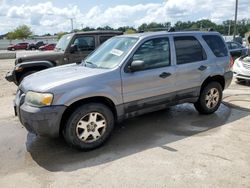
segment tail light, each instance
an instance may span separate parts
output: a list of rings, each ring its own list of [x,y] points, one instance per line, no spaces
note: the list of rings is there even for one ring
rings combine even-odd
[[[233,66],[234,64],[234,58],[233,60],[232,56],[230,56],[230,61],[229,66],[230,70]]]

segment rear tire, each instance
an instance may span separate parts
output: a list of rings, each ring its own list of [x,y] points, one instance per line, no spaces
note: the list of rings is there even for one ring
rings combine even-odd
[[[63,131],[63,135],[66,141],[70,146],[83,150],[91,150],[101,146],[109,137],[114,127],[114,118],[113,114],[110,109],[106,106],[102,104],[94,103],[88,103],[90,104],[85,104],[76,109],[71,115],[66,124]]]
[[[204,87],[202,89],[198,100],[194,105],[197,111],[202,114],[211,114],[215,112],[219,107],[221,103],[222,99],[222,87],[220,83],[216,82],[210,82]]]

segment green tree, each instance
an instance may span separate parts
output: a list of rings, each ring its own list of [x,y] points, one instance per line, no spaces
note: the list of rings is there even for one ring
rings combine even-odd
[[[10,39],[23,39],[27,38],[33,34],[30,28],[31,27],[29,27],[26,25],[22,25],[20,26],[19,26],[15,29],[7,34],[7,38]]]
[[[58,34],[57,32],[57,36],[58,40],[63,36],[68,33],[64,32],[59,32]]]
[[[136,30],[131,28],[128,28],[125,32],[125,34],[132,34],[136,33]]]
[[[171,23],[170,22],[160,23],[152,22],[148,24],[146,23],[144,23],[138,27],[138,31],[147,31],[145,32],[152,31],[163,30],[167,30],[171,25]]]

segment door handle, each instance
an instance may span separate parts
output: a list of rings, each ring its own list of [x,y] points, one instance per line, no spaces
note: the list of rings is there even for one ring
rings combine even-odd
[[[172,73],[165,72],[162,73],[158,76],[162,78],[166,78],[172,75],[170,74]]]
[[[203,71],[207,69],[207,66],[201,65],[198,69],[198,70]]]

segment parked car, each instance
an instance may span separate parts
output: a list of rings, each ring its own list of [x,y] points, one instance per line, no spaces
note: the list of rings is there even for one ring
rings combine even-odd
[[[39,42],[29,44],[27,48],[27,50],[35,50],[39,49],[39,47],[46,45],[43,41],[37,41]]]
[[[233,71],[237,80],[237,82],[248,81],[250,81],[250,56],[248,55],[249,56],[245,55],[247,56],[243,56],[235,60],[234,66],[233,67]]]
[[[69,145],[85,150],[97,148],[107,140],[114,127],[115,123],[125,119],[164,108],[168,106],[183,103],[193,103],[198,112],[205,114],[214,113],[219,107],[221,103],[223,90],[228,87],[232,80],[232,76],[230,56],[225,43],[219,33],[215,32],[157,32],[153,33],[143,33],[131,35],[119,36],[110,39],[90,55],[80,64],[72,64],[49,69],[31,75],[25,78],[20,85],[15,99],[15,108],[21,122],[28,131],[44,136],[56,137],[62,134]]]
[[[245,47],[239,43],[234,41],[230,41],[232,42],[226,42],[227,45],[230,52],[231,56],[235,59],[241,56],[248,55],[249,51],[250,50],[246,47]]]
[[[16,50],[22,50],[27,49],[29,43],[19,43],[12,45],[8,46],[7,50],[15,51]]]
[[[54,50],[56,45],[57,44],[53,43],[51,44],[47,44],[43,46],[39,47],[39,50],[43,51],[47,51]]]
[[[74,62],[80,63],[83,58],[84,58],[104,42],[108,39],[114,36],[120,35],[124,34],[122,32],[114,31],[93,31],[91,32],[85,32],[73,33],[65,35],[59,40],[56,46],[54,51],[51,51],[42,53],[30,54],[26,54],[25,56],[19,57],[15,60],[15,66],[13,70],[7,73],[6,77],[5,77],[8,81],[13,82],[18,86],[23,79],[23,78],[31,74],[42,70],[60,65],[63,65],[71,63],[76,63]]]

